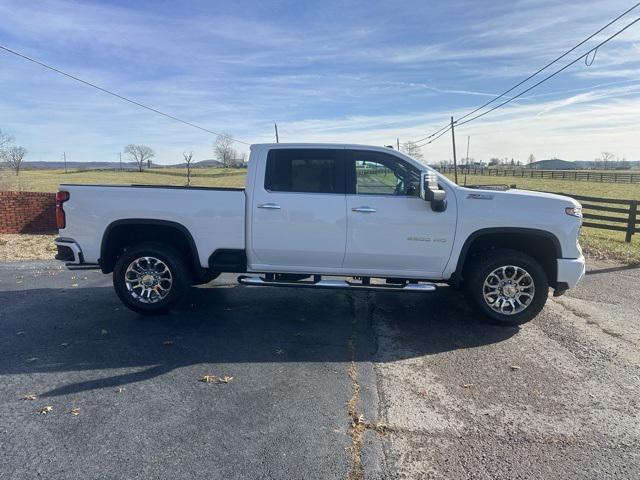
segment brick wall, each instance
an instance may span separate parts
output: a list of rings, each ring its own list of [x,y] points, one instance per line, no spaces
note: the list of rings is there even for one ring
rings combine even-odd
[[[27,192],[0,191],[0,233],[41,233],[56,231],[55,210],[55,193]]]

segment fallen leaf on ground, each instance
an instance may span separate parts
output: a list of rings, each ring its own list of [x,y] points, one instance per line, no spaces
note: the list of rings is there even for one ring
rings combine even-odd
[[[356,421],[357,424],[365,424],[365,418],[363,414],[359,415]]]
[[[470,389],[468,388],[473,388],[474,384],[470,383],[466,383],[468,384],[463,384],[462,387],[465,388]]]
[[[125,387],[119,387],[114,390],[118,393],[121,393],[125,391],[126,390]]]
[[[104,335],[108,334],[108,331],[106,329],[102,329],[101,332],[102,335]]]
[[[425,389],[421,389],[418,393],[418,395],[422,397],[426,397],[427,395],[427,391]]]
[[[80,409],[78,408],[72,408],[69,413],[72,415],[76,416],[80,414]]]
[[[41,414],[47,414],[53,411],[53,406],[45,406],[39,409],[38,408],[38,413]]]
[[[520,370],[521,368],[520,366],[516,365],[512,365],[510,366],[511,370]]]
[[[213,383],[215,380],[217,378],[213,375],[205,375],[199,379],[200,382],[209,383]]]
[[[382,420],[377,420],[369,425],[368,427],[378,432],[378,433],[382,433],[386,432],[388,428],[385,422],[381,421]]]
[[[20,398],[23,400],[36,400],[37,396],[34,394],[31,393],[27,394]]]
[[[231,382],[234,378],[233,376],[228,376],[226,375],[219,379],[221,383],[227,383]]]
[[[165,346],[170,346],[174,344],[174,341],[170,340],[166,340],[168,341],[164,341],[161,343]]]

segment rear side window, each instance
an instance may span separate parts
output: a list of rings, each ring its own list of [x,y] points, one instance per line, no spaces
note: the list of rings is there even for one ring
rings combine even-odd
[[[344,162],[342,161],[341,150],[325,149],[274,149],[269,152],[267,159],[265,182],[265,189],[269,191],[284,192],[317,193],[326,193],[341,194],[345,193],[344,170]]]

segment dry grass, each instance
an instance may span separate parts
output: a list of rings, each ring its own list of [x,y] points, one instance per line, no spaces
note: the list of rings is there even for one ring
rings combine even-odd
[[[60,169],[44,170],[24,170],[17,176],[6,170],[0,171],[0,190],[52,192],[56,192],[60,184],[140,184],[182,186],[186,185],[186,170],[173,169],[154,169],[142,172],[124,171],[75,171],[67,173]],[[239,187],[244,187],[246,169],[203,168],[192,171],[192,186]]]
[[[36,260],[34,259],[52,260],[56,253],[56,248],[53,242],[57,234],[36,235],[26,234],[0,234],[0,261]]]

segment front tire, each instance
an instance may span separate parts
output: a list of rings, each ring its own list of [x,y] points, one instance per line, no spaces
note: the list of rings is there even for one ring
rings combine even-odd
[[[113,273],[113,284],[119,298],[128,308],[140,314],[147,315],[166,313],[182,299],[190,283],[190,276],[183,256],[171,246],[150,242],[137,245],[124,252],[116,262]]]
[[[546,274],[540,263],[530,256],[516,250],[504,249],[497,249],[485,253],[479,256],[470,266],[467,273],[467,292],[471,301],[478,307],[490,323],[506,326],[516,326],[527,322],[535,318],[545,305],[547,299],[549,286]]]

